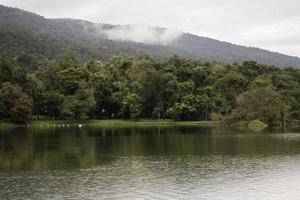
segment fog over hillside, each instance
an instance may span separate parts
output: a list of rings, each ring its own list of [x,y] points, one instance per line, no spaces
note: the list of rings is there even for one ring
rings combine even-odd
[[[170,45],[173,41],[178,39],[183,33],[181,32],[169,29],[159,29],[154,27],[142,25],[129,25],[125,26],[121,26],[115,27],[111,29],[104,30],[104,33],[106,33],[108,38],[113,40],[138,42],[153,45]]]
[[[65,19],[48,19],[33,13],[14,8],[4,6],[0,6],[0,47],[1,53],[16,53],[14,54],[28,53],[45,58],[52,58],[67,49],[71,50],[79,54],[83,58],[89,58],[106,59],[114,55],[118,55],[123,54],[136,56],[149,55],[158,58],[163,59],[176,54],[183,57],[201,59],[205,61],[228,62],[228,63],[241,62],[248,60],[254,60],[263,64],[268,64],[280,67],[300,67],[300,58],[289,56],[260,49],[241,46],[183,32],[166,28],[141,25],[117,25],[94,23],[85,20]]]

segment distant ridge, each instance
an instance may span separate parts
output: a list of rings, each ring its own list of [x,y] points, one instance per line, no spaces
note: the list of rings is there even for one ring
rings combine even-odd
[[[15,54],[28,53],[44,59],[50,59],[67,49],[69,49],[79,54],[83,58],[89,58],[106,59],[114,55],[126,54],[127,55],[139,56],[148,55],[159,58],[165,58],[176,54],[184,57],[201,59],[205,61],[228,62],[228,63],[241,62],[248,60],[253,60],[263,64],[274,65],[282,68],[287,67],[300,67],[300,58],[272,52],[256,48],[241,46],[208,38],[186,33],[177,33],[173,32],[169,29],[154,27],[137,27],[130,25],[120,25],[98,24],[82,20],[68,19],[48,19],[30,12],[0,5],[0,50],[1,54]],[[143,31],[149,35],[138,34]]]

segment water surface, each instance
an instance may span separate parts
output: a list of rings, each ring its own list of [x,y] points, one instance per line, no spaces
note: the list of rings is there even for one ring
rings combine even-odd
[[[300,199],[300,132],[296,130],[288,131],[275,131],[267,130],[260,133],[248,131],[242,131],[221,126],[200,126],[196,127],[128,127],[102,128],[84,127],[54,128],[0,129],[0,199],[129,199],[224,199],[233,200],[237,199],[296,200]]]

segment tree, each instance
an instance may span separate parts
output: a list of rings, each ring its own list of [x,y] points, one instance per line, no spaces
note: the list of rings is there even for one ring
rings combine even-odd
[[[16,61],[17,61],[17,62],[20,66],[20,67],[33,70],[36,70],[37,64],[34,59],[32,55],[26,54],[22,53],[24,54],[22,54],[19,56],[18,57]]]
[[[45,97],[43,96],[45,92],[45,87],[43,81],[37,78],[35,74],[27,74],[27,79],[26,83],[25,88],[26,93],[32,97],[33,101],[33,112],[37,117],[38,120],[40,114],[43,113],[43,102],[44,104]]]
[[[120,88],[118,82],[116,82],[110,74],[103,74],[97,78],[94,83],[95,87],[95,91],[94,94],[96,102],[95,113],[97,117],[102,118],[111,118],[112,116],[116,116],[119,112],[121,105],[121,100],[116,100],[118,99],[114,98],[114,94],[119,91]]]
[[[53,89],[59,89],[61,93],[65,94],[66,95],[73,95],[79,87],[79,82],[82,81],[87,81],[89,80],[88,65],[83,65],[81,64],[77,55],[70,52],[68,52],[61,56],[57,62],[53,64],[52,69],[49,69],[48,72],[51,77],[48,77],[52,79],[50,83],[57,86],[57,87]]]
[[[14,122],[19,123],[25,124],[29,123],[32,117],[32,100],[30,96],[29,96],[24,92],[22,90],[18,85],[14,85],[8,82],[3,84],[0,90],[0,108],[2,111],[1,117],[4,118],[9,119]]]
[[[32,100],[28,95],[24,95],[23,93],[22,97],[16,99],[15,102],[14,106],[10,109],[10,117],[11,121],[12,121],[19,124],[26,124],[26,125],[31,121],[32,117]]]
[[[233,110],[236,106],[236,97],[244,91],[245,91],[247,84],[248,86],[248,81],[242,74],[238,73],[233,69],[229,69],[229,70],[233,70],[231,71],[226,73],[220,77],[218,77],[214,85],[214,86],[222,96],[222,113],[226,115],[230,115]]]
[[[121,115],[125,117],[126,118],[135,119],[139,117],[141,113],[142,109],[142,98],[137,95],[138,94],[132,93],[128,93],[123,99],[121,103]]]
[[[54,121],[54,118],[60,116],[61,112],[63,107],[64,97],[63,95],[57,92],[53,91],[48,91],[42,94],[42,99],[43,99],[39,104],[41,107],[42,113],[52,117]]]
[[[65,96],[62,106],[61,113],[61,117],[64,119],[72,119],[76,117],[74,112],[75,108],[75,107],[77,103],[76,98],[75,100],[73,96],[67,96],[66,98]]]
[[[79,82],[79,87],[75,94],[70,96],[66,97],[63,104],[62,115],[66,117],[74,117],[77,119],[85,119],[92,115],[92,112],[95,107],[96,103],[93,93],[94,93],[92,89],[88,88],[88,86],[86,82],[82,81]]]
[[[195,119],[197,112],[197,97],[193,95],[189,94],[191,95],[184,96],[179,103],[175,103],[174,106],[173,106],[167,110],[167,112],[168,116],[177,120],[191,120]]]
[[[237,107],[235,110],[234,114],[236,118],[249,121],[258,119],[270,125],[277,125],[281,123],[284,119],[286,113],[286,109],[283,102],[282,103],[282,98],[278,92],[271,87],[259,87],[257,88],[253,88],[243,93],[237,97]]]
[[[1,57],[0,60],[0,83],[8,82],[11,81],[13,75],[14,67],[15,67],[13,63],[9,58]]]
[[[152,69],[146,72],[142,78],[142,90],[140,91],[140,95],[143,99],[143,110],[145,117],[152,118],[153,116],[153,112],[156,106],[160,103],[161,99],[161,94],[164,89],[163,86],[164,86],[163,81],[163,75],[157,71],[156,71]]]

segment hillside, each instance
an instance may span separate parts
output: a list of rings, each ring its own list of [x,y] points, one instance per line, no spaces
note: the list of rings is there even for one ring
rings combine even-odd
[[[120,26],[122,25],[97,24],[82,20],[66,19],[48,19],[33,13],[14,8],[6,7],[0,5],[0,49],[1,54],[8,54],[12,55],[26,53],[42,58],[50,59],[67,49],[74,51],[79,54],[82,58],[89,58],[106,59],[114,55],[126,54],[137,56],[148,55],[159,58],[165,58],[175,54],[189,58],[198,58],[206,61],[229,62],[241,62],[247,60],[254,60],[260,63],[284,67],[291,66],[296,67],[300,67],[300,58],[294,57],[259,49],[240,46],[186,33],[178,33],[178,36],[168,29],[154,27],[150,27],[139,29],[132,25]],[[143,38],[139,37],[145,33],[147,35]]]

